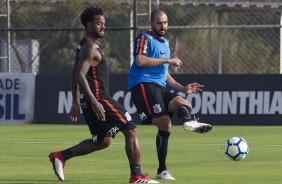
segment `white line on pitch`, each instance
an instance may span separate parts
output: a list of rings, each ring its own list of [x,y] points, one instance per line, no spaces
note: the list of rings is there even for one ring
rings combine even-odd
[[[33,141],[27,142],[29,141],[19,142],[14,142],[8,141],[6,142],[0,142],[0,144],[76,144],[79,142],[55,142],[39,141],[37,142]],[[187,146],[224,146],[224,144],[197,144],[191,143],[191,144],[180,142],[172,142],[175,143],[179,143],[183,145],[183,144]],[[248,146],[255,147],[282,147],[282,145],[280,144],[263,144],[261,145],[257,144],[251,144]],[[115,142],[117,143],[111,143],[114,145],[121,145],[125,143]],[[140,142],[140,144],[153,144],[155,143],[144,142]]]

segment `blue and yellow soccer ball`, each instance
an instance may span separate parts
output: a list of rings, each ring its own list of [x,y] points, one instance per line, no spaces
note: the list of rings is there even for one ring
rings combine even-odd
[[[248,155],[249,149],[248,145],[246,141],[246,140],[241,137],[230,137],[232,138],[228,139],[225,145],[225,153],[229,159],[236,161],[238,161],[242,160]]]

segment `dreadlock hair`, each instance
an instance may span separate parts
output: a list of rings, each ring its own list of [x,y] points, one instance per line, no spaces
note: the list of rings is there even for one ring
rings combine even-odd
[[[81,22],[84,26],[86,29],[87,25],[87,22],[89,22],[93,20],[94,20],[96,15],[103,15],[103,11],[102,8],[97,7],[93,8],[95,7],[90,7],[86,9],[81,13],[80,17],[81,21]]]

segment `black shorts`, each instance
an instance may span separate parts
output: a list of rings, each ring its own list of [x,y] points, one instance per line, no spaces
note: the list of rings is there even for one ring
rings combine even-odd
[[[175,93],[170,92],[167,88],[164,87],[154,83],[139,83],[138,85],[134,86],[131,90],[131,98],[136,107],[139,114],[139,116],[142,122],[142,124],[147,124],[152,123],[152,119],[154,118],[163,116],[168,115],[172,118],[172,116],[175,114],[173,113],[168,112],[168,107],[169,103],[174,97],[178,96],[180,96]]]
[[[111,97],[109,96],[103,97],[99,99],[99,101],[103,106],[105,111],[106,121],[102,121],[97,119],[96,115],[93,110],[89,101],[85,98],[84,99],[82,94],[82,98],[80,100],[81,108],[83,112],[84,117],[87,123],[91,133],[93,137],[93,141],[96,142],[102,142],[105,136],[110,136],[114,138],[119,131],[135,129],[136,127],[133,120],[128,112],[116,101]]]

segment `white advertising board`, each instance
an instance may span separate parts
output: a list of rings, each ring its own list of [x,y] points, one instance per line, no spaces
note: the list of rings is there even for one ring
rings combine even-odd
[[[34,110],[35,83],[35,74],[31,73],[0,73],[0,124],[22,124],[29,123],[33,120]]]

